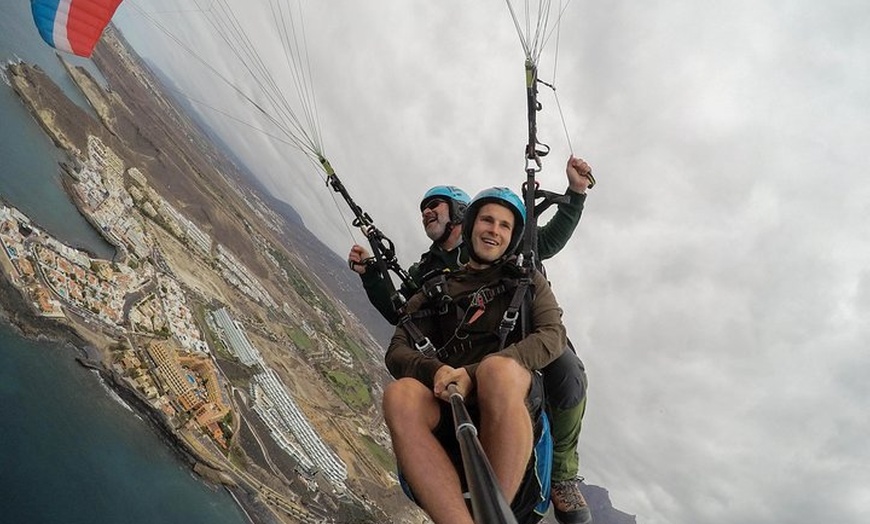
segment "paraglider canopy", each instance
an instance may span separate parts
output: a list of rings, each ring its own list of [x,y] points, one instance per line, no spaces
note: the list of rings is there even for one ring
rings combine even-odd
[[[31,0],[33,18],[41,36],[49,45],[59,50],[88,58],[101,35],[122,0]]]

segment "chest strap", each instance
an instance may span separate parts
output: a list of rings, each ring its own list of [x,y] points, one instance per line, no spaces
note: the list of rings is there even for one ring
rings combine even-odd
[[[533,288],[528,273],[524,271],[522,276],[507,283],[503,281],[497,285],[481,289],[471,294],[472,300],[468,307],[476,307],[480,309],[500,295],[509,291],[511,287],[516,286],[508,307],[504,313],[498,329],[499,345],[499,351],[504,348],[507,337],[514,329],[528,291]],[[439,352],[429,338],[425,336],[414,321],[419,319],[447,314],[451,305],[455,307],[456,312],[459,318],[464,319],[467,315],[467,310],[462,313],[455,300],[446,300],[440,299],[437,308],[423,308],[409,314],[404,314],[398,322],[398,326],[404,329],[413,342],[415,348],[425,356],[437,357]],[[461,325],[456,328],[461,329]]]

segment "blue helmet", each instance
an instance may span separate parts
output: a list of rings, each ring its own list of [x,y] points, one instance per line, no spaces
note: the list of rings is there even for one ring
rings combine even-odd
[[[471,200],[468,194],[457,186],[442,185],[431,187],[425,194],[421,200],[420,207],[421,213],[425,208],[426,204],[433,199],[440,198],[447,201],[449,209],[449,216],[451,224],[457,225],[462,223],[465,211]]]
[[[525,204],[521,198],[511,190],[505,187],[493,187],[481,191],[474,198],[468,206],[465,213],[462,233],[463,241],[469,249],[469,253],[472,258],[476,257],[473,251],[471,241],[471,234],[476,217],[481,207],[489,202],[499,204],[511,210],[515,218],[515,222],[510,243],[503,256],[511,255],[517,248],[521,240],[526,220],[526,211]]]

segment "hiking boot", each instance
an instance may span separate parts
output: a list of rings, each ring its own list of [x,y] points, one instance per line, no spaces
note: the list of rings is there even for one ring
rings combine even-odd
[[[575,478],[562,481],[554,482],[551,489],[551,498],[556,518],[560,524],[588,524],[592,522],[592,518],[590,510],[580,490],[580,486],[583,480],[582,476]]]

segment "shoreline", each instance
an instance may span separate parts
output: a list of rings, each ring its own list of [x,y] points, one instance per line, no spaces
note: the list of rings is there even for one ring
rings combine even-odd
[[[269,510],[259,507],[258,494],[243,483],[237,482],[232,475],[206,457],[197,453],[171,425],[161,412],[153,407],[140,393],[126,383],[123,378],[103,364],[104,351],[81,335],[71,320],[43,317],[35,313],[20,291],[11,281],[5,271],[0,272],[0,321],[8,325],[20,336],[26,339],[59,344],[72,349],[74,359],[82,368],[96,371],[107,387],[117,394],[135,413],[143,418],[147,424],[182,463],[203,482],[215,489],[224,488],[231,492],[233,499],[251,524],[275,522],[269,515]]]
[[[102,354],[99,349],[79,334],[66,318],[62,319],[43,317],[34,313],[33,309],[23,296],[21,292],[11,281],[5,271],[0,271],[0,292],[4,298],[0,302],[0,321],[4,321],[23,337],[31,340],[48,341],[71,346],[76,350],[77,356],[90,359],[101,358]]]
[[[82,367],[97,371],[109,387],[114,391],[139,414],[145,417],[161,434],[171,438],[172,447],[177,450],[191,467],[196,463],[201,462],[208,466],[207,461],[188,448],[158,411],[153,408],[139,392],[125,384],[123,378],[104,365],[102,351],[79,334],[69,320],[61,320],[38,316],[26,302],[19,289],[15,287],[4,272],[0,271],[0,292],[3,296],[0,306],[0,320],[8,324],[22,337],[32,340],[51,342],[74,348],[74,358]]]
[[[144,418],[147,424],[197,478],[216,489],[222,487],[235,490],[233,498],[248,520],[255,524],[276,522],[270,511],[258,500],[259,494],[256,489],[234,479],[233,475],[214,463],[211,458],[199,454],[145,398],[104,363],[109,351],[108,347],[88,339],[85,328],[67,316],[61,319],[44,317],[38,314],[21,291],[4,271],[0,269],[0,322],[6,322],[22,337],[32,340],[53,342],[73,348],[74,358],[84,368],[97,371],[106,385],[126,402],[136,414]],[[9,72],[13,91],[55,146],[66,154],[67,162],[58,162],[58,172],[64,192],[75,205],[77,212],[84,217],[102,240],[113,250],[112,262],[126,257],[125,250],[106,236],[82,208],[72,185],[68,162],[75,162],[77,149],[62,132],[44,118],[43,114],[36,109],[37,103],[28,93],[31,86],[37,81],[26,73],[28,67],[40,68],[21,62]]]
[[[225,475],[224,471],[197,454],[175,430],[161,412],[153,408],[145,397],[135,389],[128,386],[122,376],[107,368],[100,362],[79,356],[74,359],[84,368],[97,371],[108,387],[113,391],[138,414],[143,415],[148,422],[157,432],[161,439],[203,479],[216,484],[233,486],[238,485]]]
[[[87,213],[83,211],[84,202],[81,199],[73,186],[74,178],[70,171],[71,167],[66,163],[59,161],[60,181],[65,193],[73,203],[79,215],[83,217],[103,241],[110,247],[113,252],[110,260],[113,262],[123,263],[126,258],[126,252],[125,247],[105,233],[98,223]],[[102,258],[91,252],[89,249],[76,246],[70,246],[85,252],[92,258]],[[69,151],[65,151],[68,157],[74,158]]]
[[[273,490],[271,473],[257,464],[240,463],[231,455],[203,440],[186,426],[173,427],[177,423],[159,408],[152,405],[130,380],[122,375],[121,368],[114,368],[114,348],[126,338],[122,332],[107,329],[101,324],[88,324],[71,309],[64,306],[68,318],[53,319],[42,317],[35,304],[12,281],[14,273],[3,275],[8,281],[1,287],[6,300],[0,300],[0,310],[9,305],[5,312],[0,311],[0,319],[6,318],[24,337],[59,341],[74,347],[77,362],[85,368],[97,371],[105,386],[120,396],[136,415],[142,416],[187,467],[210,486],[231,490],[243,511],[256,524],[295,522],[316,522],[320,511],[344,511],[334,493],[325,492],[326,498],[321,500],[302,489],[305,485],[292,485],[285,480]],[[64,193],[75,205],[77,211],[96,231],[100,239],[114,249],[113,262],[127,257],[126,250],[106,235],[88,214],[73,186],[76,180],[73,171],[79,159],[78,151],[66,137],[67,114],[60,110],[57,114],[37,108],[50,105],[52,101],[39,96],[41,83],[51,81],[38,73],[38,67],[21,64],[15,70],[28,81],[17,82],[16,94],[55,145],[66,154],[66,159],[57,162]],[[349,442],[353,435],[342,427],[330,426],[326,430],[334,431],[337,437]],[[356,500],[351,511],[371,511]],[[362,467],[375,467],[359,458]],[[385,490],[389,488],[385,481],[385,486],[378,485],[376,489]],[[81,133],[70,131],[70,136],[78,138]],[[88,138],[92,130],[81,130]],[[359,453],[359,447],[354,447],[350,452]]]

